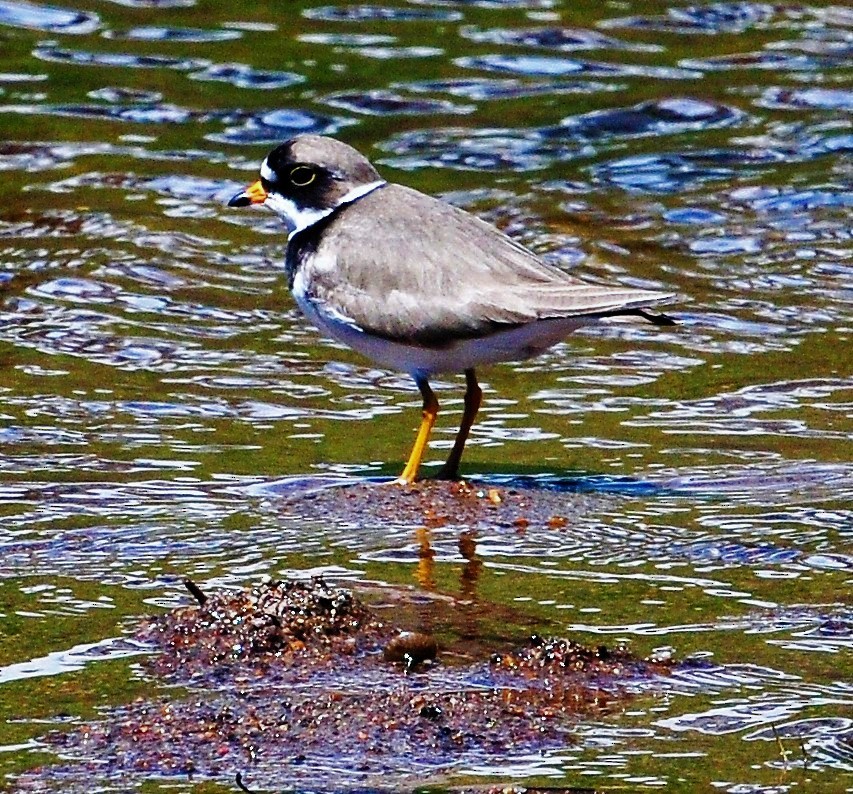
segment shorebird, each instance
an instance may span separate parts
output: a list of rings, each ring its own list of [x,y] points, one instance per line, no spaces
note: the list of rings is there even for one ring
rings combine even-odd
[[[437,478],[457,478],[464,447],[483,398],[474,370],[480,365],[531,358],[547,350],[577,328],[618,316],[630,316],[658,325],[673,325],[672,319],[648,309],[674,299],[671,293],[586,283],[545,262],[501,231],[459,208],[405,186],[385,181],[365,156],[343,142],[324,136],[300,135],[274,148],[260,166],[260,179],[228,201],[232,207],[262,204],[284,219],[289,232],[285,268],[296,303],[316,328],[386,367],[411,374],[423,398],[422,423],[398,484],[414,483],[440,407],[428,379],[437,373],[464,373],[466,380],[463,417],[451,451]]]

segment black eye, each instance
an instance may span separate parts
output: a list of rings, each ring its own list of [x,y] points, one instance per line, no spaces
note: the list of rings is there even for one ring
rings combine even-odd
[[[306,166],[296,166],[291,171],[289,176],[292,184],[297,187],[305,187],[312,183],[316,177],[314,170]]]

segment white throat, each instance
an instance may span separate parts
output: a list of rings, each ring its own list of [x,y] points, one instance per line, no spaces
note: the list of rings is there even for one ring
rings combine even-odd
[[[337,208],[360,198],[385,184],[385,180],[379,180],[354,188],[344,195],[334,207],[321,209],[311,208],[300,208],[292,200],[277,193],[269,193],[263,205],[272,210],[284,220],[290,230],[288,240],[316,223],[333,212]]]

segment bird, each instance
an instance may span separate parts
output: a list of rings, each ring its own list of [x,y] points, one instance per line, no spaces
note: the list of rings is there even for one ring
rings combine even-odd
[[[440,406],[428,380],[438,374],[465,373],[464,413],[449,456],[434,478],[457,480],[463,451],[483,398],[475,371],[480,365],[528,359],[549,349],[579,327],[616,317],[633,317],[657,325],[674,325],[672,318],[650,310],[677,297],[667,292],[587,283],[543,260],[495,227],[460,208],[406,186],[384,180],[365,155],[344,142],[327,136],[303,134],[277,145],[260,164],[260,178],[228,201],[228,207],[264,206],[282,218],[289,232],[284,264],[289,287],[304,316],[322,332],[387,368],[410,374],[423,398],[422,420],[405,467],[395,482],[407,486],[415,482]]]

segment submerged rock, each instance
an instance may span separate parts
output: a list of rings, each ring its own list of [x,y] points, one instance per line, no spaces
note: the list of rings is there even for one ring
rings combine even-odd
[[[429,660],[435,659],[438,650],[435,638],[430,635],[419,632],[403,631],[391,640],[383,649],[383,656],[386,661],[403,663],[407,671],[412,669],[420,663]]]

